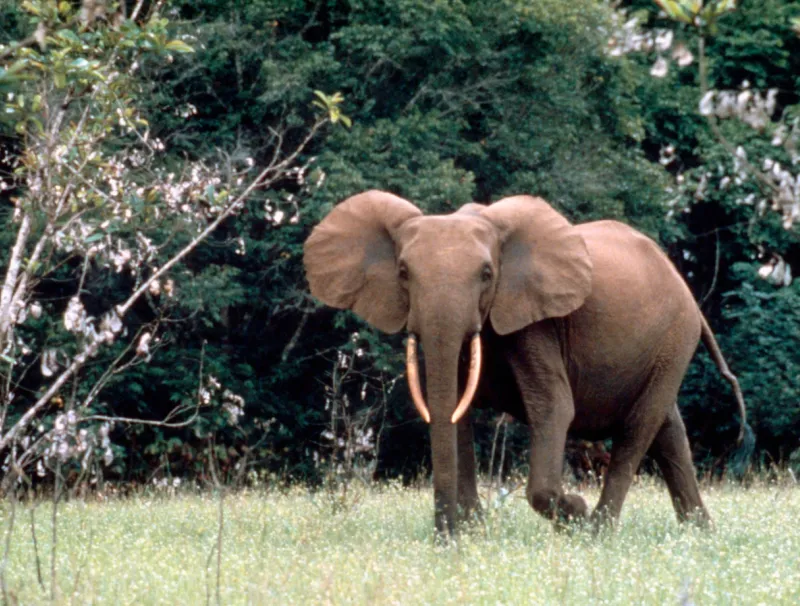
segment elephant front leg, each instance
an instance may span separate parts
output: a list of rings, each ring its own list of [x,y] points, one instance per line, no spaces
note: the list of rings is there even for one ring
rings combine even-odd
[[[481,518],[482,510],[477,487],[477,477],[473,430],[469,412],[457,425],[458,465],[458,498],[459,520],[463,521]]]
[[[561,525],[586,518],[588,514],[588,507],[584,499],[578,495],[564,493],[562,487],[562,477],[564,450],[567,433],[572,417],[572,400],[554,406],[547,414],[540,417],[531,430],[530,471],[527,492],[527,499],[535,511]]]
[[[435,513],[435,524],[438,539],[446,539],[455,534],[458,508],[457,504],[458,488],[458,456],[456,427],[450,423],[448,418],[444,422],[434,419],[430,426],[432,451],[433,481]]]
[[[562,355],[558,331],[554,322],[541,322],[521,332],[510,351],[509,362],[522,399],[527,419],[531,429],[530,470],[527,491],[527,499],[535,511],[560,524],[585,518],[588,514],[587,504],[580,495],[564,494],[562,487],[562,477],[566,436],[575,414],[573,396]]]

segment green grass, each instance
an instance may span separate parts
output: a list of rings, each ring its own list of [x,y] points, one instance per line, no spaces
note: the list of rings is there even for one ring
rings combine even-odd
[[[432,497],[430,491],[388,487],[365,492],[359,503],[344,513],[332,515],[324,499],[299,490],[286,494],[238,493],[225,499],[221,591],[222,604],[711,604],[800,604],[800,489],[794,486],[704,487],[703,494],[717,526],[712,533],[677,524],[665,488],[646,481],[631,490],[618,528],[595,537],[587,532],[559,533],[531,511],[524,499],[513,496],[489,514],[486,525],[463,535],[455,547],[436,546],[432,539]],[[166,497],[154,495],[107,502],[73,502],[62,505],[58,514],[57,603],[94,604],[204,604],[209,590],[214,604],[215,559],[205,568],[217,536],[217,503],[211,495]],[[18,505],[8,567],[8,588],[20,604],[47,603],[50,594],[37,584],[28,505]],[[36,524],[45,585],[49,583],[50,511],[46,503],[36,509]],[[4,530],[8,526],[9,504],[1,509]],[[596,501],[597,493],[588,493],[589,502]]]

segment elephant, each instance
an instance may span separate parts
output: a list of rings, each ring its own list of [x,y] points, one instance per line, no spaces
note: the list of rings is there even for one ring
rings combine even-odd
[[[472,426],[468,412],[472,402],[506,412],[529,426],[531,440],[527,500],[534,510],[559,525],[585,519],[598,526],[615,523],[642,457],[649,452],[661,469],[679,521],[712,522],[701,498],[686,432],[677,404],[678,390],[700,338],[735,393],[743,432],[746,408],[736,377],[731,373],[709,326],[681,275],[654,241],[622,222],[606,220],[574,225],[542,199],[526,195],[509,196],[489,205],[469,203],[450,215],[425,215],[412,203],[387,191],[369,190],[340,202],[312,231],[304,245],[304,264],[311,294],[329,306],[351,311],[386,334],[407,328],[407,378],[412,401],[430,429],[436,530],[445,537],[455,533],[463,520],[480,513]],[[591,516],[583,496],[563,492],[561,475],[567,434],[586,440],[612,439],[611,455],[598,503]],[[417,353],[418,341],[423,346],[427,398],[423,395]]]

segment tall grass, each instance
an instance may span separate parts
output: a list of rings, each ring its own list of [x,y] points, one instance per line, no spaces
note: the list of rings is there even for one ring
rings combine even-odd
[[[226,497],[220,594],[222,604],[800,604],[800,488],[762,484],[747,489],[733,486],[704,487],[704,497],[716,523],[713,532],[678,525],[663,486],[645,481],[631,490],[618,529],[595,536],[585,531],[560,533],[532,512],[523,498],[512,497],[488,512],[486,523],[462,535],[456,546],[441,547],[432,540],[432,497],[430,491],[388,486],[367,491],[352,509],[333,515],[326,500],[299,489],[288,494],[243,492]],[[211,495],[168,496],[142,496],[108,502],[69,502],[59,508],[56,603],[85,604],[202,604],[214,600],[216,573],[211,555],[218,538],[217,503]],[[24,605],[49,602],[50,592],[38,584],[29,515],[22,504],[18,506],[8,565],[10,599]],[[39,554],[49,554],[50,519],[44,504],[39,506],[36,519]],[[11,508],[6,502],[1,512],[6,529]]]

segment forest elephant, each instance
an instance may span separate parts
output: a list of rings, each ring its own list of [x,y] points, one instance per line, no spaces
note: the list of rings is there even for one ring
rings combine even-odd
[[[480,510],[472,429],[468,412],[471,402],[509,413],[529,426],[531,441],[527,500],[537,512],[559,523],[589,517],[585,499],[562,490],[562,469],[567,434],[587,440],[612,439],[613,446],[599,501],[590,519],[597,522],[616,520],[643,455],[649,452],[661,468],[679,520],[711,521],[700,495],[686,432],[676,403],[680,384],[701,337],[720,371],[733,386],[744,430],[745,412],[741,391],[688,287],[669,259],[652,240],[623,223],[609,220],[574,225],[542,199],[524,195],[505,198],[488,206],[472,203],[449,215],[426,216],[412,203],[384,191],[366,191],[341,202],[317,225],[305,243],[304,262],[311,293],[327,305],[352,311],[383,332],[395,333],[407,326],[407,378],[414,405],[430,427],[436,528],[441,533],[454,533],[459,521]],[[418,341],[424,349],[426,395],[421,388],[417,354]]]

